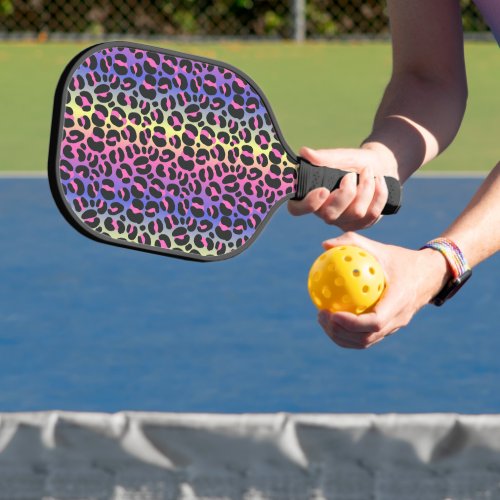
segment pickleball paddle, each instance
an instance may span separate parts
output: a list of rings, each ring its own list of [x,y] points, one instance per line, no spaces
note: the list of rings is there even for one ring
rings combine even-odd
[[[314,166],[293,154],[283,137],[266,97],[254,82],[238,69],[218,61],[130,42],[109,42],[93,46],[80,53],[68,64],[59,81],[55,96],[48,169],[51,191],[62,214],[80,232],[98,241],[172,256],[204,261],[221,260],[238,254],[252,243],[277,208],[286,200],[303,198],[309,191],[322,186],[334,191],[346,172],[333,168]],[[400,206],[401,188],[397,179],[386,177],[389,195],[383,214],[395,213]]]

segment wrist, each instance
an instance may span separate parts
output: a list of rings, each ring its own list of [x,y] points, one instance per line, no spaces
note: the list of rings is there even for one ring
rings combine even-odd
[[[423,261],[420,265],[419,269],[425,269],[424,282],[423,286],[425,291],[425,303],[429,303],[443,288],[453,276],[447,261],[445,257],[441,253],[429,248],[424,248],[418,251]]]
[[[393,152],[387,146],[380,142],[374,141],[367,140],[361,144],[361,149],[362,149],[374,152],[379,157],[380,163],[383,167],[382,174],[390,176],[399,179],[398,165],[397,160]]]

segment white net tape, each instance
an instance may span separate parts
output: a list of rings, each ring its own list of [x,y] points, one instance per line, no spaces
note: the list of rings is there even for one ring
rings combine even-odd
[[[140,413],[132,412],[113,414],[43,412],[0,414],[0,500],[213,500],[218,499],[269,500],[500,500],[500,415],[469,415],[437,414],[410,415],[326,414],[322,415],[282,414],[257,415]]]

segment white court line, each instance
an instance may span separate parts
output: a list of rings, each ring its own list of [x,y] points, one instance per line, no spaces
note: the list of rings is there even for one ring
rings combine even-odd
[[[416,178],[421,178],[425,179],[430,178],[435,179],[472,178],[484,178],[488,175],[489,171],[425,171],[421,172],[417,172],[411,177]]]
[[[0,173],[0,179],[32,179],[47,178],[47,173],[43,171],[4,171]]]
[[[426,171],[424,172],[418,172],[413,175],[412,178],[423,179],[430,178],[434,179],[473,178],[484,178],[488,175],[488,171]],[[0,171],[0,179],[32,179],[47,178],[47,173],[43,171]]]

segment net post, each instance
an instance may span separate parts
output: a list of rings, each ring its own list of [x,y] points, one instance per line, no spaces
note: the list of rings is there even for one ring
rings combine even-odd
[[[306,38],[306,0],[292,0],[293,30],[293,39],[298,43],[303,42]]]

